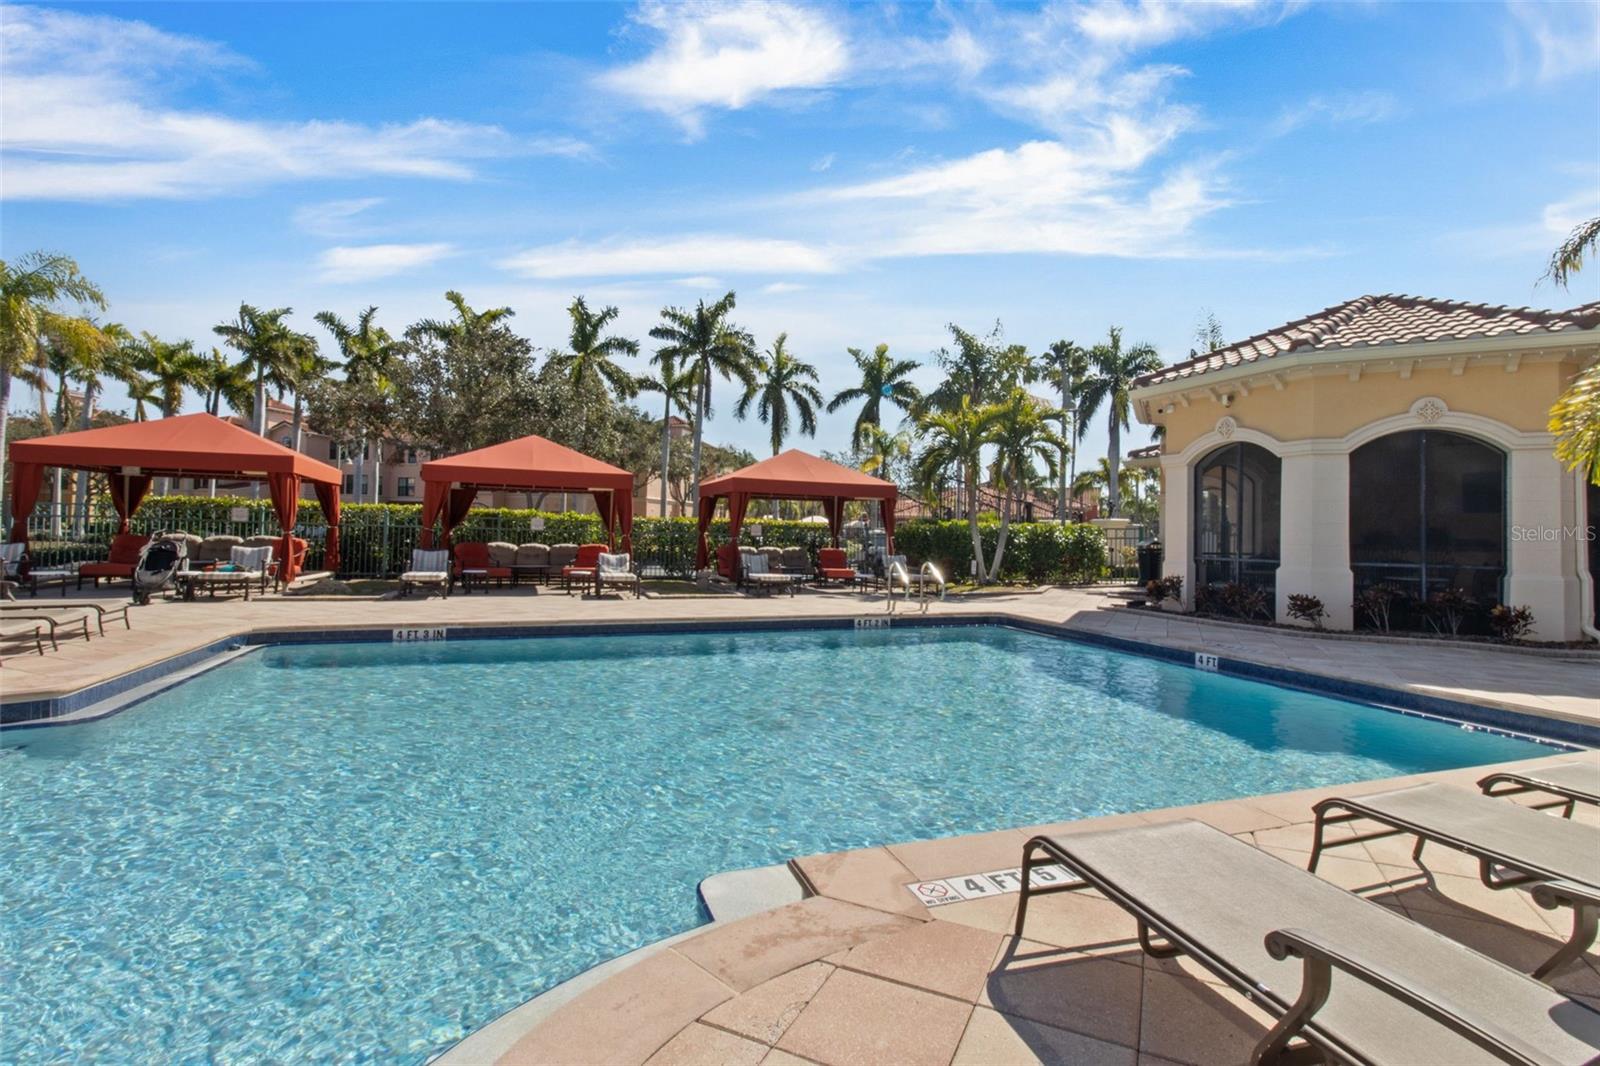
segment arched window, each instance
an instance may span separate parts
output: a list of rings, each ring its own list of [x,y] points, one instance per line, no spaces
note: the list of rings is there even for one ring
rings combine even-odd
[[[1350,458],[1350,550],[1356,593],[1377,584],[1388,584],[1419,600],[1441,590],[1461,588],[1486,608],[1500,601],[1505,570],[1506,514],[1506,460],[1503,452],[1474,438],[1447,431],[1421,430],[1386,435],[1353,451]]]
[[[1231,582],[1261,586],[1273,591],[1279,560],[1279,532],[1281,461],[1265,449],[1245,442],[1220,447],[1203,458],[1195,468],[1195,552],[1198,587]]]

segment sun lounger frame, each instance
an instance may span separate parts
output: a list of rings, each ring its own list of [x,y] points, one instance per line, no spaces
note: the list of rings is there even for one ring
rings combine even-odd
[[[1140,948],[1156,959],[1185,955],[1223,980],[1228,986],[1279,1017],[1251,1055],[1250,1063],[1286,1066],[1333,1061],[1379,1066],[1318,1025],[1315,1015],[1329,997],[1333,969],[1341,970],[1423,1014],[1504,1061],[1522,1066],[1540,1066],[1547,1061],[1531,1050],[1518,1047],[1514,1034],[1494,1033],[1429,1001],[1425,994],[1398,977],[1341,951],[1339,947],[1301,928],[1286,928],[1270,932],[1263,946],[1266,953],[1279,960],[1292,956],[1303,959],[1301,990],[1293,1004],[1267,994],[1250,976],[1196,938],[1173,926],[1141,900],[1136,889],[1124,887],[1072,853],[1069,836],[1060,841],[1048,836],[1035,836],[1025,843],[1021,868],[1022,883],[1014,927],[1015,944],[1022,940],[1028,904],[1033,896],[1094,889],[1135,918]],[[1077,880],[1037,886],[1033,874],[1039,867],[1061,865],[1079,876]],[[1291,1048],[1296,1038],[1305,1042]]]
[[[1563,808],[1562,817],[1571,819],[1577,802],[1600,806],[1600,792],[1575,787],[1550,781],[1540,776],[1540,771],[1518,771],[1507,770],[1491,773],[1476,783],[1485,796],[1504,797],[1529,793],[1543,793],[1557,798],[1525,805],[1540,810]],[[1600,778],[1600,768],[1594,768],[1595,777]],[[1584,764],[1561,764],[1579,766]]]
[[[1396,836],[1410,835],[1416,838],[1411,860],[1420,868],[1419,879],[1432,887],[1433,877],[1421,860],[1426,844],[1437,843],[1478,860],[1480,882],[1492,891],[1536,885],[1545,889],[1533,891],[1535,902],[1549,911],[1565,905],[1573,910],[1573,928],[1566,942],[1531,974],[1540,980],[1584,954],[1594,943],[1600,928],[1600,885],[1585,885],[1565,879],[1561,873],[1532,864],[1526,859],[1463,837],[1434,824],[1425,824],[1373,804],[1388,793],[1376,793],[1368,797],[1331,797],[1316,803],[1313,845],[1306,870],[1315,873],[1323,852],[1335,848]],[[1327,827],[1363,820],[1377,822],[1385,828],[1329,839],[1326,834]]]

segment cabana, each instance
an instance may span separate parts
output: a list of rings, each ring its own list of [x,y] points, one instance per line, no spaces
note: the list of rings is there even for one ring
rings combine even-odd
[[[27,520],[38,500],[47,466],[106,474],[122,535],[128,532],[130,520],[157,477],[219,477],[266,482],[283,537],[280,576],[285,585],[295,577],[295,560],[291,542],[303,482],[312,484],[328,525],[324,568],[338,569],[341,474],[337,469],[210,414],[197,413],[12,442],[9,453],[13,468],[13,542],[27,541]]]
[[[420,471],[424,486],[422,525],[424,547],[432,547],[434,522],[442,523],[444,543],[449,544],[451,533],[464,519],[479,491],[591,493],[611,546],[631,553],[634,479],[632,474],[544,438],[532,435],[423,464]]]
[[[710,559],[707,532],[719,498],[728,501],[730,539],[736,543],[751,498],[809,500],[822,502],[835,548],[839,542],[846,500],[878,500],[881,506],[888,553],[892,551],[898,488],[893,484],[793,448],[777,456],[702,483],[698,499],[699,531],[696,566],[704,569]]]

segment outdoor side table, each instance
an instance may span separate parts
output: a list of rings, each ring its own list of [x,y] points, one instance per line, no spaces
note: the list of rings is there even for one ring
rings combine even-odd
[[[34,569],[20,581],[28,588],[31,596],[37,598],[40,586],[59,585],[61,597],[65,598],[69,581],[75,580],[77,575],[74,571],[66,569]]]
[[[461,584],[463,594],[470,594],[474,581],[487,593],[488,571],[483,568],[463,568],[460,573]]]

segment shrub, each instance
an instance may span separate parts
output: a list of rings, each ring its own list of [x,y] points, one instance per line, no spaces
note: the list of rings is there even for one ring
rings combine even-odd
[[[1465,590],[1458,588],[1446,588],[1430,594],[1424,605],[1424,613],[1429,623],[1438,632],[1447,632],[1452,635],[1458,634],[1465,617],[1477,607],[1477,603]]]
[[[1150,579],[1145,586],[1146,598],[1150,603],[1158,605],[1165,599],[1165,592],[1164,585],[1161,579]]]
[[[1221,587],[1221,598],[1223,605],[1228,612],[1243,619],[1252,619],[1260,617],[1270,620],[1272,616],[1271,604],[1267,591],[1263,587],[1237,582],[1230,582]]]
[[[1322,619],[1328,615],[1323,602],[1318,596],[1307,594],[1290,594],[1287,601],[1287,612],[1293,618],[1305,622],[1318,629],[1322,629]]]
[[[1063,527],[1054,523],[1016,523],[1010,526],[1000,579],[1010,581],[1026,580],[1038,583],[1082,583],[1098,579],[1104,570],[1106,555],[1105,537],[1098,528],[1086,524]],[[961,580],[971,573],[972,551],[970,528],[965,520],[916,519],[900,524],[895,535],[897,550],[906,555],[914,567],[925,561],[933,562],[949,580]],[[999,522],[982,521],[979,528],[986,559],[990,559],[998,542]]]
[[[1182,575],[1167,575],[1162,578],[1150,580],[1145,586],[1147,597],[1151,602],[1158,605],[1168,599],[1176,601],[1181,601],[1183,581]]]
[[[1368,587],[1359,594],[1352,606],[1358,617],[1366,619],[1370,626],[1383,633],[1390,633],[1391,615],[1397,601],[1403,599],[1403,593],[1398,589],[1382,583]]]
[[[1499,603],[1488,612],[1488,623],[1496,639],[1505,642],[1513,642],[1522,638],[1532,629],[1534,621],[1531,609],[1526,606],[1518,606],[1514,607]]]

